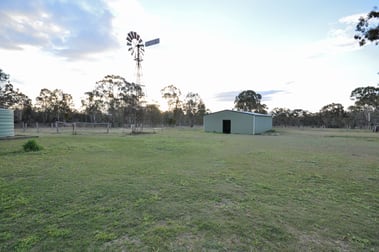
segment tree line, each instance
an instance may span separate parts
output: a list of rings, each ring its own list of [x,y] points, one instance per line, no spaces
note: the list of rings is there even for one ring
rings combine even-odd
[[[161,111],[157,105],[147,103],[141,85],[135,83],[129,82],[123,77],[115,75],[107,75],[101,80],[96,82],[94,89],[85,93],[84,97],[81,101],[81,110],[75,109],[72,95],[67,93],[60,89],[50,90],[46,88],[41,89],[33,104],[31,99],[13,86],[9,79],[9,75],[4,72],[0,69],[0,107],[14,109],[15,123],[24,122],[30,124],[37,122],[46,124],[50,124],[57,121],[72,122],[76,121],[96,123],[105,122],[111,123],[115,127],[121,127],[133,125],[145,125],[154,127],[159,125],[170,126],[181,125],[186,126],[202,125],[203,117],[208,111],[203,101],[198,93],[190,92],[183,97],[180,90],[173,85],[169,85],[161,90],[162,97],[167,101],[169,108],[167,111]]]
[[[109,122],[115,127],[121,127],[133,125],[145,125],[154,127],[159,125],[168,126],[187,126],[202,125],[204,115],[210,112],[205,105],[199,94],[190,92],[183,97],[180,89],[171,84],[161,89],[161,95],[168,103],[168,111],[161,111],[156,104],[146,104],[142,86],[129,82],[124,77],[113,75],[108,75],[96,83],[94,89],[85,93],[81,103],[81,110],[79,111],[74,108],[73,98],[71,94],[66,93],[59,89],[50,90],[45,88],[40,91],[33,104],[31,99],[13,86],[9,80],[9,76],[0,69],[0,107],[14,109],[15,123],[22,122],[30,124],[36,122],[50,124],[59,121],[71,122],[75,121],[96,123]],[[366,128],[379,124],[379,87],[368,86],[355,88],[351,93],[350,99],[355,100],[355,104],[345,109],[340,103],[333,103],[323,106],[319,112],[314,113],[302,109],[274,108],[271,112],[274,126],[288,127],[293,126],[340,128]],[[252,90],[244,90],[235,97],[234,104],[235,109],[265,114],[269,113],[267,105],[261,103],[262,95]]]
[[[368,86],[366,87],[358,87],[351,92],[350,98],[355,101],[355,105],[349,106],[347,110],[340,103],[333,103],[323,106],[319,112],[314,113],[301,109],[297,109],[291,110],[287,108],[274,108],[271,112],[273,119],[273,125],[284,127],[297,126],[337,128],[368,128],[379,124],[379,87]],[[247,90],[242,92],[235,98],[234,107],[239,110],[266,114],[268,113],[266,104],[261,104],[262,96],[252,90]]]

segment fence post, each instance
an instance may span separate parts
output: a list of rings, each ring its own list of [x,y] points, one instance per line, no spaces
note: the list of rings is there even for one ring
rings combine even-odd
[[[37,133],[39,133],[39,125],[37,121],[36,124]]]
[[[56,120],[55,125],[57,134],[58,132],[59,134],[59,131],[58,122]]]
[[[108,123],[107,126],[107,135],[109,133],[110,123]]]

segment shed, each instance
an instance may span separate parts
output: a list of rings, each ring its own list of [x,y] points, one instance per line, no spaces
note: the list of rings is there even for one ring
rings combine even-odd
[[[249,112],[243,111],[227,110],[223,110],[218,112],[212,113],[204,116],[204,128],[205,132],[214,132],[230,134],[230,133],[243,134],[260,134],[272,129],[272,116],[270,115]]]

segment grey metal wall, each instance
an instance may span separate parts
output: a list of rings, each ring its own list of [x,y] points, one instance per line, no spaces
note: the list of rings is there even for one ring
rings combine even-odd
[[[13,110],[5,109],[0,108],[0,137],[5,137],[14,136],[14,114]]]
[[[272,117],[270,116],[263,116],[255,115],[255,134],[260,134],[272,129]]]

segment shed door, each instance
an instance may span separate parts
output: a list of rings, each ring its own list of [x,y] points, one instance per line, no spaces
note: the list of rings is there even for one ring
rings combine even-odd
[[[228,134],[232,133],[231,132],[231,120],[223,120],[223,133]]]

